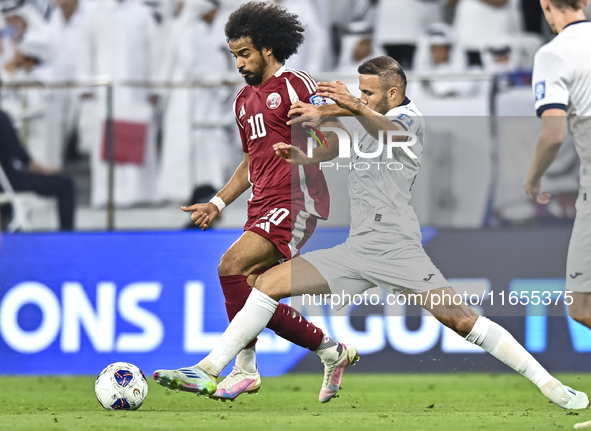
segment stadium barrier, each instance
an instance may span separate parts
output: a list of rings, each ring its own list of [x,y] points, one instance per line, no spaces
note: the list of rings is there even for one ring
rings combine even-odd
[[[115,160],[115,137],[113,111],[114,89],[115,85],[126,87],[158,89],[162,90],[171,89],[217,88],[226,86],[231,87],[236,86],[237,82],[210,83],[199,81],[171,82],[150,82],[129,80],[116,82],[108,77],[101,76],[91,80],[58,82],[50,82],[29,80],[23,81],[14,80],[0,82],[0,91],[7,90],[32,89],[55,90],[104,88],[106,93],[105,98],[106,117],[105,122],[105,145],[106,159],[109,165],[107,184],[108,195],[107,202],[107,214],[106,229],[112,231],[115,227],[115,207],[114,200],[115,178],[114,174]]]
[[[114,107],[113,106],[115,87],[123,87],[159,90],[236,87],[243,84],[242,80],[233,82],[223,81],[218,82],[190,81],[175,82],[171,81],[158,82],[154,81],[136,81],[130,80],[114,81],[107,76],[98,76],[91,80],[60,82],[24,81],[6,81],[0,82],[0,91],[28,89],[58,90],[63,89],[82,90],[80,89],[104,88],[106,93],[104,99],[106,116],[105,139],[106,159],[109,166],[107,180],[107,212],[106,229],[110,231],[115,230],[115,206],[114,201],[115,179],[115,136],[113,118]],[[490,82],[490,89],[487,93],[485,105],[491,107],[489,114],[495,116],[495,100],[498,94],[498,86],[494,84],[498,78],[488,73],[480,71],[469,71],[458,73],[451,72],[434,75],[427,72],[414,71],[407,73],[409,83],[416,82],[439,81],[465,81]],[[358,92],[357,88],[358,74],[328,72],[315,74],[314,78],[318,81],[330,81],[339,79],[347,83],[354,93]],[[204,128],[226,126],[233,123],[233,117],[228,116],[231,120],[229,124],[227,118],[220,118],[219,122],[206,121],[194,123],[193,128]],[[496,159],[492,154],[492,160]]]

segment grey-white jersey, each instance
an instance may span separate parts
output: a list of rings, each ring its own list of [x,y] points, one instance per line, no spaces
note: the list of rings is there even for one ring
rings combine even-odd
[[[411,189],[419,170],[424,143],[424,118],[413,102],[406,98],[401,105],[389,111],[386,115],[391,121],[400,125],[406,130],[415,134],[418,142],[407,148],[418,158],[413,158],[402,148],[393,148],[392,158],[387,157],[386,144],[378,157],[359,157],[354,150],[352,153],[352,168],[348,177],[348,188],[351,205],[351,236],[373,231],[402,234],[421,240],[419,223],[413,209],[409,204]],[[359,150],[365,154],[376,152],[379,148],[379,141],[363,130],[359,137]]]
[[[532,83],[535,96],[535,106],[538,117],[547,109],[564,109],[570,118],[570,124],[575,140],[575,145],[581,160],[581,186],[591,187],[591,33],[591,22],[581,21],[567,25],[560,34],[547,44],[540,48],[535,57]]]

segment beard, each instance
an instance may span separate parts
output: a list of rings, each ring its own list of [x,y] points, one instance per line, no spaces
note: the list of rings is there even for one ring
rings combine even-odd
[[[263,77],[263,73],[267,67],[267,63],[263,57],[257,65],[257,71],[255,72],[242,68],[238,69],[241,74],[249,74],[244,77],[246,84],[254,86],[258,86],[262,84]]]
[[[246,84],[253,86],[256,86],[261,85],[263,76],[261,75],[263,74],[257,74],[253,73],[252,75],[244,77]]]
[[[390,109],[390,108],[387,95],[386,93],[382,98],[376,105],[374,110],[379,113],[383,115],[385,115]]]

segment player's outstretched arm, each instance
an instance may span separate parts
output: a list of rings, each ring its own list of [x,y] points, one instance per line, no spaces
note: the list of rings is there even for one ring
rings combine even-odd
[[[222,208],[230,204],[251,186],[248,177],[250,158],[248,153],[244,153],[244,159],[238,167],[233,175],[226,185],[221,189],[213,200],[221,199],[223,203]],[[188,207],[180,207],[183,211],[192,213],[191,218],[193,222],[204,230],[210,227],[212,223],[219,215],[221,203],[215,203],[210,201],[209,203],[199,204],[195,204]]]
[[[536,202],[540,204],[547,204],[550,199],[550,193],[541,193],[541,178],[555,159],[568,132],[566,113],[563,109],[550,109],[542,112],[542,129],[538,139],[534,159],[532,163],[526,180],[523,186],[527,194]]]
[[[329,117],[352,116],[353,114],[349,111],[340,107],[336,104],[331,104],[318,106],[311,104],[298,101],[291,105],[288,115],[291,119],[286,123],[289,125],[301,124],[305,126],[316,127],[325,122],[329,121]]]
[[[319,96],[326,97],[334,101],[338,106],[347,111],[350,115],[354,115],[368,133],[376,139],[379,139],[379,131],[398,130],[402,130],[401,127],[393,123],[385,116],[373,110],[359,100],[350,93],[346,85],[340,81],[334,82],[318,82]],[[404,136],[399,140],[406,140]]]
[[[335,133],[331,133],[327,139],[328,145],[323,147],[318,147],[314,148],[312,157],[308,157],[302,150],[297,147],[282,142],[280,143],[274,144],[273,148],[278,156],[284,158],[288,163],[302,165],[317,164],[321,162],[331,160],[338,156],[339,148]],[[337,128],[341,126],[336,123]]]

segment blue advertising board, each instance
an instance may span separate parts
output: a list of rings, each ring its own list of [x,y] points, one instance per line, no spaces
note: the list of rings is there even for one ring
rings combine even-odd
[[[228,324],[216,267],[222,254],[242,234],[238,229],[206,232],[195,231],[175,232],[12,234],[2,236],[0,247],[0,374],[96,374],[107,364],[118,361],[132,362],[148,373],[159,368],[175,368],[195,364],[211,350]],[[439,231],[425,228],[423,235],[428,253],[454,286],[463,284],[484,289],[526,290],[544,283],[552,289],[564,289],[564,262],[569,233],[567,229],[552,233],[540,232],[502,234],[478,231]],[[362,316],[310,315],[311,320],[337,338],[357,345],[365,360],[355,371],[458,371],[458,359],[472,370],[506,370],[505,366],[443,327],[430,316],[397,316],[382,312]],[[504,326],[551,370],[591,370],[591,362],[585,359],[591,351],[591,332],[565,316],[549,317],[539,310],[524,307],[522,316],[493,318]],[[291,371],[321,371],[320,362],[306,351],[265,330],[257,344],[258,365],[263,375],[272,376]],[[319,229],[306,248],[326,248],[342,242],[347,236],[347,229]],[[534,249],[528,259],[539,259],[534,270],[527,259],[515,260],[503,255],[519,246],[539,248],[537,241],[551,241],[553,251],[536,254]],[[475,244],[487,251],[480,258],[473,248]]]
[[[0,252],[0,358],[3,374],[96,374],[110,362],[127,361],[139,365],[146,373],[158,368],[175,368],[195,364],[210,351],[228,323],[222,293],[217,275],[217,265],[222,254],[240,235],[239,231],[140,233],[17,234],[3,236]],[[262,336],[258,345],[259,362],[267,375],[283,374],[306,352],[270,333]]]

